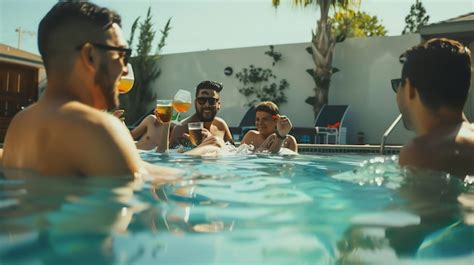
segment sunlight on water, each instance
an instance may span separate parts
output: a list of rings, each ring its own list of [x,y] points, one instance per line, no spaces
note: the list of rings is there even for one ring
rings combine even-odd
[[[273,156],[266,154],[252,154],[248,146],[237,148],[229,146],[224,151],[202,157],[191,157],[173,152],[166,156],[153,152],[141,152],[141,157],[149,162],[181,169],[185,172],[181,178],[161,186],[150,180],[143,183],[110,178],[48,178],[20,172],[5,172],[0,180],[0,264],[240,264],[469,264],[473,258],[474,242],[474,197],[473,178],[469,176],[465,181],[441,172],[423,171],[398,167],[398,157],[377,157],[346,155],[327,155]]]

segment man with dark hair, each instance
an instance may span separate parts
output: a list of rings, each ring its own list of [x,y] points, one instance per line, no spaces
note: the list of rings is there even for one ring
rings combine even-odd
[[[171,146],[175,146],[183,142],[183,139],[188,138],[188,124],[195,122],[203,122],[202,139],[204,139],[211,135],[215,136],[219,140],[223,140],[223,142],[233,142],[227,123],[222,119],[215,116],[221,107],[220,102],[220,93],[223,88],[222,84],[212,81],[203,81],[197,85],[196,89],[195,108],[196,112],[191,116],[185,119],[172,130],[170,141]]]
[[[24,168],[33,170],[43,175],[68,176],[116,176],[120,175],[137,176],[146,173],[170,174],[171,170],[151,165],[141,160],[129,132],[119,119],[103,111],[118,108],[118,85],[121,76],[127,73],[127,62],[131,53],[123,37],[120,25],[120,16],[112,11],[87,2],[62,2],[56,3],[39,24],[38,35],[38,43],[48,77],[48,83],[44,94],[39,101],[17,114],[9,126],[4,144],[3,163],[4,168]]]
[[[423,168],[444,171],[461,177],[474,174],[474,126],[468,122],[463,113],[463,108],[466,101],[470,85],[471,73],[471,54],[469,50],[457,41],[442,38],[429,40],[428,42],[416,46],[401,55],[400,60],[403,64],[401,84],[397,88],[397,101],[405,127],[416,132],[417,137],[404,146],[400,153],[399,161],[401,165],[408,165]]]

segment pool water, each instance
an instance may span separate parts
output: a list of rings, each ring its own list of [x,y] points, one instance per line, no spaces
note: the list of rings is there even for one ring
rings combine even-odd
[[[463,182],[458,178],[439,172],[417,171],[397,167],[397,157],[377,157],[361,155],[306,155],[292,156],[240,155],[193,157],[178,154],[162,155],[151,152],[142,152],[141,157],[149,162],[181,169],[185,172],[181,178],[170,183],[151,180],[139,183],[113,178],[63,178],[39,177],[28,171],[4,171],[0,181],[0,264],[281,264],[474,264],[474,187],[470,178]]]

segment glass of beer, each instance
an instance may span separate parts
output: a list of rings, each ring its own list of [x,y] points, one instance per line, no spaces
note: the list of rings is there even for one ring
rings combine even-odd
[[[175,95],[174,98],[173,103],[173,107],[177,113],[176,117],[176,121],[180,120],[179,119],[179,114],[185,112],[187,112],[191,107],[191,103],[192,97],[191,99],[191,94],[189,91],[180,89]]]
[[[172,100],[157,100],[156,102],[155,115],[159,117],[161,121],[166,123],[170,122],[172,116],[173,110],[172,104]]]
[[[192,123],[188,123],[188,131],[190,136],[190,140],[192,144],[196,146],[200,144],[202,141],[202,136],[203,122],[190,122]]]
[[[128,74],[126,75],[122,75],[122,76],[119,82],[118,90],[120,94],[124,94],[130,91],[132,88],[134,84],[134,74],[132,66],[129,62],[127,65],[128,70]]]

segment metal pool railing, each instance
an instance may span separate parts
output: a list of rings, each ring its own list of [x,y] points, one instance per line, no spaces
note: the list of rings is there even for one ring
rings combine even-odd
[[[387,137],[388,137],[395,127],[398,124],[402,117],[402,114],[399,114],[399,115],[394,121],[387,129],[383,135],[382,138],[380,146],[380,154],[382,154],[383,155],[385,151],[385,145]]]

